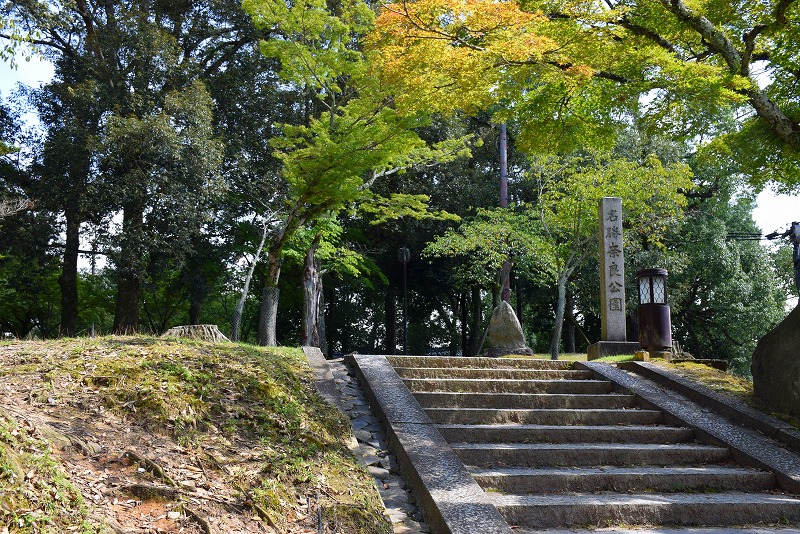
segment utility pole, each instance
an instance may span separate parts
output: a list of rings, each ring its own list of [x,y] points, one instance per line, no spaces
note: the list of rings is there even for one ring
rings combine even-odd
[[[766,235],[765,238],[770,240],[778,238],[789,238],[789,239],[793,246],[793,259],[794,275],[798,296],[800,296],[800,222],[791,222],[789,229],[782,233],[776,231]]]
[[[500,178],[500,208],[508,208],[508,180],[507,157],[507,128],[505,123],[500,125],[499,140]],[[503,285],[501,295],[501,299],[510,303],[510,262],[507,258],[503,265],[501,275],[501,282]]]
[[[789,230],[790,234],[789,236],[793,246],[793,259],[795,282],[799,297],[800,295],[800,222],[792,222],[792,225]]]

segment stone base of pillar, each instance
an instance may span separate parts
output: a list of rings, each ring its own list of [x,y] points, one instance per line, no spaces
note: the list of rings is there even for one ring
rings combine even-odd
[[[534,354],[533,350],[527,347],[519,348],[489,347],[485,352],[483,356],[488,357],[512,356],[516,355],[523,356],[533,356]]]
[[[588,357],[586,358],[590,361],[607,356],[634,354],[640,349],[639,342],[599,341],[589,346],[587,351]]]

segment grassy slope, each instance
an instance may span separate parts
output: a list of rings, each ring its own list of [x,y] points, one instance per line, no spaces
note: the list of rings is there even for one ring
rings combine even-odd
[[[316,395],[305,359],[298,349],[267,349],[251,346],[136,337],[0,343],[0,533],[6,527],[12,532],[89,532],[156,529],[190,532],[269,532],[273,531],[316,532],[320,517],[327,531],[376,533],[389,531],[378,496],[367,472],[355,462],[345,446],[350,427],[341,415]]]

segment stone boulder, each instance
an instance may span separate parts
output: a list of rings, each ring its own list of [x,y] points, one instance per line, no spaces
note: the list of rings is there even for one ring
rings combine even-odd
[[[751,367],[755,395],[779,411],[800,418],[800,306],[797,306],[782,322],[760,339],[753,354]]]
[[[491,317],[486,335],[488,339],[490,346],[485,353],[486,356],[495,357],[511,354],[522,355],[533,355],[533,351],[527,346],[521,325],[513,309],[508,302],[502,300],[500,304],[495,308]]]

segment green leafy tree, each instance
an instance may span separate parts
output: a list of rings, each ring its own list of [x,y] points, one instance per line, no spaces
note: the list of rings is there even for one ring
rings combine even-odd
[[[530,206],[521,206],[519,212],[498,209],[479,213],[478,217],[463,226],[436,239],[426,250],[427,254],[446,255],[469,255],[471,276],[485,276],[498,272],[506,258],[511,258],[512,264],[535,277],[548,280],[556,285],[555,327],[551,336],[550,353],[553,360],[558,358],[565,311],[567,282],[588,257],[597,254],[597,207],[599,199],[609,195],[623,198],[623,211],[628,233],[655,245],[660,244],[667,230],[681,218],[686,201],[680,191],[693,188],[690,169],[684,164],[665,166],[654,156],[647,157],[643,165],[620,158],[587,155],[568,158],[544,158],[533,161],[529,176],[538,191],[538,201]]]
[[[650,155],[641,164],[619,158],[596,157],[575,159],[549,158],[533,166],[531,176],[541,193],[535,209],[539,212],[545,246],[538,253],[549,266],[558,292],[554,330],[550,346],[551,358],[558,359],[566,298],[566,283],[587,257],[597,253],[597,205],[602,197],[621,197],[623,207],[623,219],[628,240],[633,238],[646,241],[653,246],[660,246],[667,231],[681,219],[686,200],[681,192],[693,189],[691,168],[684,164],[663,165],[656,156]]]
[[[272,139],[287,187],[280,208],[280,223],[272,234],[267,253],[267,277],[262,297],[259,327],[259,343],[276,345],[278,286],[284,249],[294,233],[321,217],[329,217],[353,203],[376,202],[375,194],[368,191],[379,178],[431,161],[451,159],[464,152],[463,139],[447,140],[435,146],[428,146],[413,130],[425,124],[417,115],[399,115],[391,105],[394,96],[380,85],[361,49],[359,39],[371,28],[373,17],[372,9],[361,0],[349,0],[333,6],[317,0],[288,3],[282,0],[253,0],[243,3],[259,28],[273,28],[276,36],[263,42],[262,49],[266,55],[280,60],[282,78],[309,96],[304,104],[305,114],[297,124],[283,124],[283,135]],[[409,204],[403,195],[396,195],[385,202]]]
[[[731,371],[749,377],[751,356],[757,340],[786,315],[786,278],[781,277],[791,265],[790,261],[785,262],[782,272],[775,264],[773,255],[757,240],[762,231],[752,221],[753,199],[748,196],[742,183],[744,178],[731,172],[731,163],[725,160],[707,159],[705,153],[691,160],[698,186],[691,194],[686,217],[680,230],[666,233],[663,249],[631,247],[630,261],[639,268],[659,266],[669,270],[669,287],[674,339],[678,340],[684,349],[698,357],[711,357],[728,360]]]
[[[220,192],[208,179],[211,167],[220,168],[219,141],[214,138],[213,126],[231,126],[223,120],[214,125],[213,102],[206,93],[211,82],[219,82],[218,98],[227,98],[223,87],[234,77],[227,71],[239,51],[256,48],[257,32],[237,1],[203,2],[110,3],[84,0],[77,2],[5,2],[2,7],[5,44],[12,47],[29,42],[56,65],[56,77],[37,97],[42,121],[47,129],[42,174],[50,185],[47,209],[64,212],[67,239],[62,276],[62,322],[66,331],[73,330],[76,313],[77,250],[81,224],[122,210],[123,226],[110,244],[118,269],[117,330],[132,331],[138,326],[139,292],[148,245],[136,240],[158,237],[171,239],[165,250],[181,253],[210,239],[204,224],[211,196]],[[145,130],[152,126],[162,145],[150,144]],[[190,291],[194,318],[202,291]],[[186,188],[186,204],[175,210],[182,193],[180,183]],[[184,276],[185,283],[197,288],[203,285]],[[127,163],[122,154],[110,153],[115,149],[127,150]],[[182,221],[169,217],[173,211],[182,215]],[[129,130],[131,142],[124,144],[125,130]],[[87,207],[102,211],[96,218]],[[173,222],[184,225],[183,229],[169,227]],[[133,167],[138,161],[144,164],[142,169]],[[71,150],[63,150],[64,143],[71,144]],[[107,196],[93,196],[92,189]],[[231,73],[240,73],[240,68],[230,68]],[[252,101],[242,108],[252,109]]]
[[[725,135],[718,140],[757,184],[770,179],[794,188],[799,184],[800,119],[797,92],[800,13],[794,0],[773,0],[754,3],[702,0],[689,2],[684,0],[580,2],[456,2],[452,0],[418,0],[384,5],[370,41],[379,56],[387,81],[403,87],[402,108],[475,112],[497,104],[497,121],[513,118],[522,124],[520,142],[530,150],[567,152],[585,145],[612,147],[616,126],[641,115],[652,128],[684,137]],[[732,108],[738,109],[744,118],[721,129],[719,120]]]

